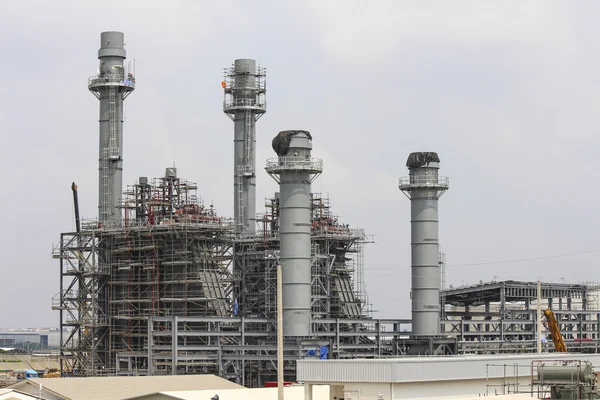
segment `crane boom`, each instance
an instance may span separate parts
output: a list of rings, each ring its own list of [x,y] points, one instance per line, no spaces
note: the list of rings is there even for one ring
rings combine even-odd
[[[545,317],[547,321],[549,330],[550,330],[555,349],[558,352],[567,352],[567,349],[561,333],[560,334],[560,329],[554,314],[550,309],[546,309],[544,312]]]

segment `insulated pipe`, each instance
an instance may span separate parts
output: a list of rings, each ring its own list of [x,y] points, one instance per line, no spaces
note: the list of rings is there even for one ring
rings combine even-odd
[[[88,81],[88,88],[99,100],[99,189],[98,218],[100,222],[106,225],[119,225],[121,221],[120,208],[122,196],[122,180],[123,160],[122,156],[123,138],[123,101],[135,88],[133,75],[127,75],[123,65],[126,55],[123,32],[101,32],[101,42],[98,56],[100,63],[97,75],[91,77]]]
[[[449,188],[447,177],[438,177],[439,159],[436,153],[410,153],[407,163],[409,177],[400,178],[399,189],[403,191],[411,201],[411,266],[412,332],[413,336],[433,336],[440,334],[440,294],[439,261],[438,220],[438,198]]]
[[[274,139],[273,146],[280,157],[268,160],[266,170],[280,185],[280,215],[279,219],[280,251],[280,261],[282,269],[283,332],[286,337],[306,337],[311,335],[311,225],[310,202],[310,184],[322,171],[322,161],[311,157],[312,138],[307,131],[283,131]],[[281,147],[276,142],[283,143]]]

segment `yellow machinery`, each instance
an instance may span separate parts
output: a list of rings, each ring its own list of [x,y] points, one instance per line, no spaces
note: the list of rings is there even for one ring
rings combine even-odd
[[[545,317],[547,321],[549,330],[550,330],[555,349],[558,352],[567,352],[567,349],[561,333],[560,332],[559,326],[553,313],[550,309],[546,309],[544,312]]]

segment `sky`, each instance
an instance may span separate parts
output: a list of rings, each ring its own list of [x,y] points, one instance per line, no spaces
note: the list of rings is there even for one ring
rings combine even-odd
[[[376,241],[365,248],[365,274],[369,298],[378,317],[410,318],[410,203],[397,187],[398,177],[407,175],[406,156],[413,151],[436,151],[441,159],[441,175],[450,177],[450,189],[440,200],[440,242],[447,259],[446,284],[456,286],[491,280],[598,281],[600,247],[597,231],[599,186],[595,186],[600,138],[597,120],[600,107],[598,2],[523,1],[330,0],[221,2],[185,0],[143,1],[24,0],[3,4],[0,16],[0,74],[3,86],[0,101],[0,131],[4,142],[0,173],[4,185],[0,205],[5,212],[0,233],[1,268],[0,327],[58,326],[58,312],[51,310],[52,297],[59,292],[59,263],[50,256],[62,232],[75,230],[70,182],[78,183],[82,218],[95,218],[97,210],[98,101],[87,91],[87,78],[95,73],[101,31],[124,31],[129,61],[135,60],[136,90],[126,101],[124,182],[131,184],[140,176],[163,176],[165,167],[175,164],[181,177],[197,182],[202,198],[225,216],[233,215],[233,124],[222,111],[222,70],[238,58],[253,58],[268,70],[267,113],[257,123],[257,165],[274,155],[270,140],[282,129],[305,129],[313,134],[313,156],[324,159],[324,173],[313,185],[313,191],[328,194],[335,212],[350,226],[364,228]],[[265,171],[257,176],[257,199],[268,197],[278,188]]]

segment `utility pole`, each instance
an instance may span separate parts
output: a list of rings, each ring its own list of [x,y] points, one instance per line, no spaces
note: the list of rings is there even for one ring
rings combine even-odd
[[[541,315],[541,282],[538,278],[537,285],[537,351],[538,353],[542,353],[542,348],[541,335],[542,331],[541,326],[542,326]]]
[[[284,394],[283,389],[284,387],[284,377],[283,342],[283,312],[282,289],[282,265],[278,260],[277,265],[277,362],[278,384],[278,400],[284,400]]]

